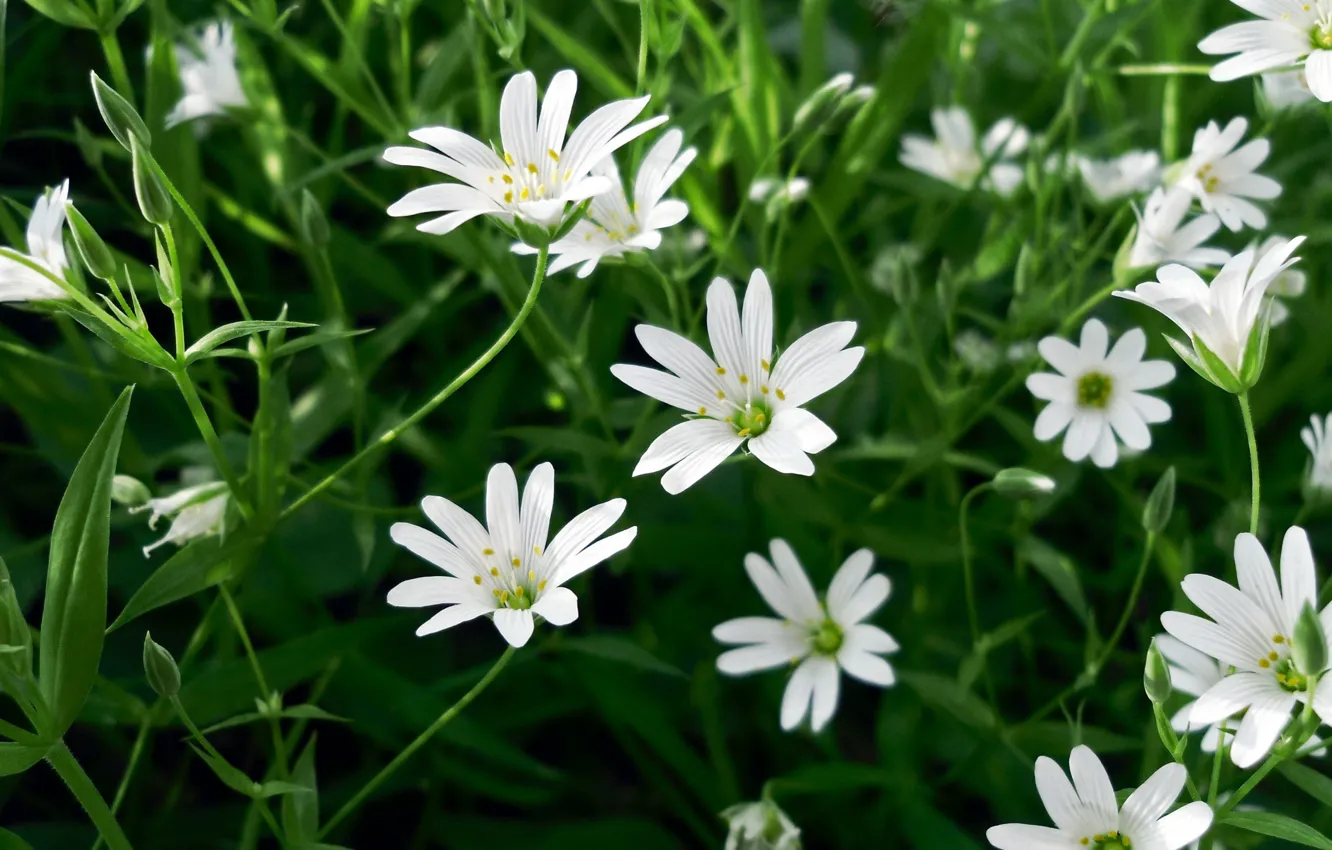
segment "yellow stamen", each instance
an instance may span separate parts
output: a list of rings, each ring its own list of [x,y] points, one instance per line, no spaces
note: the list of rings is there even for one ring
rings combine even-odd
[[[504,161],[511,167],[515,165],[515,161],[511,154],[506,152],[504,155]]]
[[[742,374],[739,376],[739,380],[742,385],[747,384],[749,380],[746,374]]]
[[[717,392],[717,396],[719,400],[723,400],[725,399],[725,395],[723,391],[719,390]]]
[[[520,197],[523,200],[528,200],[531,194],[529,189],[525,187],[522,190]]]
[[[474,575],[474,583],[477,585],[481,585],[483,581],[481,575]]]
[[[1273,643],[1282,644],[1285,640],[1284,635],[1275,635],[1272,639]]]
[[[698,415],[702,416],[706,415],[706,408],[702,406],[698,409]]]
[[[1271,667],[1270,663],[1267,658],[1259,659],[1258,664],[1261,667],[1265,669]]]
[[[514,557],[511,562],[513,567],[517,568],[521,566],[521,559]]]
[[[490,183],[494,183],[495,179],[493,175],[488,177],[488,182]]]
[[[495,554],[494,550],[491,548],[484,548],[483,551],[483,555],[487,556],[491,556]]]
[[[537,584],[537,589],[539,592],[544,590],[547,584],[547,580],[543,580]]]
[[[786,397],[782,389],[778,388],[776,391],[776,394],[779,400],[785,400]]]
[[[510,185],[514,182],[511,176],[505,173],[502,177],[503,182]]]
[[[764,394],[768,394],[769,390],[768,386],[765,384],[760,386],[761,392]]]
[[[1279,661],[1279,656],[1277,652],[1273,651],[1268,653],[1268,659],[1273,662]]]
[[[534,554],[538,556],[542,555],[543,553],[542,547],[538,546],[534,546],[533,549]]]
[[[533,163],[528,163],[527,169],[530,173],[535,174],[539,173],[538,167]]]
[[[761,366],[764,371],[770,371],[771,368],[769,362],[765,359],[761,359]]]
[[[751,432],[749,428],[745,428],[737,432],[737,436],[744,438],[749,436]]]
[[[528,581],[535,581],[535,570],[529,570],[528,575]]]
[[[515,589],[514,593],[517,598],[522,598],[524,594],[524,587],[520,585]]]
[[[553,149],[548,149],[547,153],[549,157],[555,162],[559,162],[560,158],[559,154]]]
[[[726,375],[726,368],[718,366],[716,370],[716,375]]]
[[[506,203],[512,203],[513,199],[513,194],[512,190],[510,190],[505,192],[504,199]]]
[[[493,576],[498,577],[500,573],[497,567],[490,567],[490,574]]]

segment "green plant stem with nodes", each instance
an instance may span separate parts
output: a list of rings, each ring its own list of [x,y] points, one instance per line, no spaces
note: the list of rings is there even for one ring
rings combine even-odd
[[[58,741],[46,755],[46,759],[67,785],[96,827],[103,840],[111,850],[132,850],[132,846],[112,812],[91,780],[63,741]]]
[[[1116,648],[1136,607],[1149,562],[1153,554],[1157,538],[1156,532],[1147,532],[1142,554],[1129,597],[1114,631],[1102,650],[1096,665],[1098,672],[1109,660]]]
[[[1206,76],[1211,70],[1211,65],[1199,64],[1154,63],[1156,64],[1131,64],[1120,66],[1117,70],[1118,74],[1125,76],[1163,76],[1196,75]]]
[[[448,709],[349,800],[320,830],[317,838],[322,839],[351,814],[386,780],[419,749],[473,701],[500,673],[516,652],[516,647],[509,646],[482,679]]]
[[[437,394],[396,426],[386,432],[298,498],[282,512],[280,519],[285,519],[333,484],[336,480],[380,448],[388,445],[427,416],[492,361],[508,344],[523,326],[537,302],[545,275],[549,250],[547,245],[539,250],[532,282],[525,300],[512,321],[498,339],[469,366]]]
[[[171,227],[169,223],[159,226],[167,246],[169,260],[171,264],[171,279],[170,283],[174,297],[170,307],[172,313],[175,344],[175,355],[177,362],[183,364],[185,357],[185,343],[183,285],[180,278],[181,270],[176,241]]]
[[[1250,457],[1251,475],[1251,500],[1250,533],[1256,535],[1258,531],[1260,507],[1260,478],[1259,459],[1255,432],[1249,400],[1247,392],[1242,392],[1238,396],[1245,429]]]
[[[235,472],[226,456],[219,437],[210,420],[191,378],[183,365],[171,370],[172,376],[181,392],[199,431],[210,451],[218,468],[243,516],[247,519],[251,518],[253,510]]]
[[[980,653],[982,674],[990,704],[998,716],[998,707],[996,695],[988,664],[988,654],[981,646],[981,638],[978,613],[976,604],[968,525],[968,512],[971,504],[979,495],[993,489],[992,483],[986,482],[971,489],[962,499],[959,508],[959,529],[965,596],[973,652]]]
[[[132,104],[135,100],[134,92],[124,57],[119,44],[115,29],[98,34],[116,90]]]

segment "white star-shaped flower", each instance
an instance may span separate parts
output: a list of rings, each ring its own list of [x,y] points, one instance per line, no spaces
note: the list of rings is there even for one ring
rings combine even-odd
[[[1303,270],[1291,267],[1279,272],[1269,285],[1267,290],[1271,325],[1276,326],[1285,322],[1290,317],[1290,309],[1285,302],[1286,299],[1297,298],[1303,295],[1307,287],[1307,275]],[[1256,255],[1261,256],[1288,242],[1287,238],[1279,235],[1270,235],[1256,249]]]
[[[1156,151],[1134,150],[1108,160],[1096,160],[1081,156],[1074,157],[1074,161],[1085,184],[1098,203],[1105,204],[1144,192],[1151,188],[1160,177],[1161,169],[1160,156]]]
[[[742,803],[734,805],[721,812],[720,816],[728,822],[728,833],[724,850],[801,850],[800,830],[782,810],[768,798],[758,802]]]
[[[930,119],[937,138],[933,139],[916,134],[903,135],[900,161],[907,167],[963,189],[969,189],[984,170],[986,175],[979,186],[1003,196],[1011,195],[1023,180],[1023,167],[1012,160],[1026,151],[1030,138],[1029,132],[1011,118],[1004,118],[994,124],[977,144],[976,133],[970,115],[961,106],[932,110]]]
[[[1323,493],[1332,492],[1332,413],[1323,418],[1316,415],[1311,417],[1310,426],[1302,429],[1300,433],[1301,439],[1310,452],[1311,460],[1308,476],[1308,485],[1312,490]]]
[[[1282,188],[1278,182],[1254,171],[1268,158],[1271,144],[1264,138],[1255,139],[1236,149],[1248,128],[1247,118],[1238,117],[1231,120],[1223,130],[1214,120],[1195,133],[1191,155],[1180,170],[1177,184],[1186,188],[1197,197],[1206,212],[1215,214],[1229,230],[1238,231],[1245,226],[1257,229],[1266,228],[1267,215],[1248,199],[1269,200],[1280,196]]]
[[[1287,109],[1301,106],[1316,100],[1308,85],[1307,77],[1303,69],[1281,71],[1266,73],[1261,76],[1261,83],[1263,94],[1269,104],[1276,109]]]
[[[667,430],[650,445],[632,474],[647,474],[670,468],[662,480],[663,488],[674,495],[690,487],[743,445],[762,462],[780,472],[812,476],[815,467],[808,455],[822,451],[836,441],[836,433],[803,406],[848,378],[865,354],[862,347],[847,348],[857,324],[849,321],[830,323],[805,334],[778,357],[774,354],[772,293],[764,272],[756,268],[747,287],[742,318],[731,283],[721,277],[714,280],[707,291],[707,325],[715,360],[684,336],[654,326],[638,325],[635,333],[646,352],[670,372],[621,363],[610,367],[613,375],[637,391],[688,412],[692,418]]]
[[[208,23],[197,38],[189,42],[175,45],[174,49],[182,90],[182,97],[166,118],[166,127],[170,127],[202,117],[225,114],[228,108],[244,106],[247,102],[236,66],[236,48],[232,24],[226,21]]]
[[[1332,102],[1332,2],[1328,0],[1231,0],[1238,6],[1262,19],[1242,22],[1226,26],[1207,36],[1198,45],[1199,51],[1211,55],[1237,54],[1213,66],[1209,75],[1214,81],[1227,81],[1292,65],[1302,65],[1310,91],[1322,102]]]
[[[54,275],[63,279],[68,263],[63,244],[63,234],[70,181],[65,180],[56,188],[47,190],[35,202],[26,228],[27,257]],[[13,302],[63,299],[68,297],[66,292],[40,273],[12,259],[0,257],[0,302]]]
[[[1222,265],[1230,256],[1228,251],[1203,245],[1220,229],[1220,221],[1215,215],[1203,214],[1184,224],[1184,219],[1192,206],[1193,196],[1186,188],[1177,186],[1168,190],[1158,186],[1148,197],[1139,218],[1135,239],[1130,252],[1128,264],[1130,268],[1145,268],[1173,262],[1196,268],[1204,268]]]
[[[813,731],[819,732],[834,715],[839,698],[840,670],[873,686],[888,687],[896,682],[892,666],[881,655],[897,651],[898,643],[882,629],[864,622],[887,601],[892,585],[886,575],[870,575],[874,555],[866,548],[851,554],[834,575],[825,599],[821,602],[793,550],[783,539],[770,542],[771,562],[754,552],[746,556],[745,569],[767,605],[781,617],[745,617],[724,622],[713,629],[713,637],[721,643],[744,645],[719,655],[716,666],[723,673],[736,676],[789,665],[795,665],[781,704],[781,726],[788,731],[798,727],[808,714]]]

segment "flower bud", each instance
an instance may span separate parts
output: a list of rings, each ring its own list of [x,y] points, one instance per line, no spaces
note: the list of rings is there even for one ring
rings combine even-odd
[[[0,669],[23,678],[30,677],[32,666],[32,647],[31,634],[18,602],[4,561],[0,558]]]
[[[1152,533],[1159,533],[1165,528],[1171,518],[1174,502],[1176,473],[1172,465],[1161,477],[1153,489],[1147,500],[1142,517],[1142,523],[1145,530]]]
[[[1014,499],[1028,499],[1052,493],[1057,483],[1049,477],[1025,468],[1008,468],[999,471],[993,478],[992,485],[996,493]]]
[[[814,91],[804,103],[796,110],[793,120],[793,133],[799,135],[820,131],[836,111],[853,84],[853,76],[847,72],[835,76]]]
[[[1172,693],[1172,686],[1170,670],[1154,638],[1147,652],[1143,679],[1145,691],[1150,701],[1155,705],[1162,705],[1169,699]]]
[[[152,497],[151,492],[147,486],[135,478],[127,475],[117,474],[112,478],[111,500],[117,504],[131,508],[143,505],[150,501]]]
[[[330,235],[328,222],[323,210],[314,196],[308,189],[303,189],[301,198],[300,221],[301,228],[304,238],[312,247],[321,249],[328,244]]]
[[[1291,648],[1291,657],[1298,671],[1306,676],[1320,675],[1328,667],[1328,657],[1327,636],[1321,620],[1312,604],[1307,603],[1296,622]]]
[[[101,280],[111,280],[115,277],[117,266],[111,251],[84,216],[80,213],[72,203],[66,203],[67,220],[78,252],[85,266],[92,275]]]
[[[143,661],[148,683],[159,696],[168,698],[176,696],[180,692],[181,680],[179,670],[173,657],[166,649],[152,640],[150,633],[145,633]]]
[[[149,155],[144,146],[138,139],[131,137],[130,144],[132,156],[132,174],[136,197],[141,213],[148,222],[158,225],[163,225],[169,223],[173,210],[173,201],[155,170],[148,162]]]
[[[728,824],[727,850],[801,850],[800,830],[776,804],[767,798],[759,802],[737,804],[726,809],[720,815]]]
[[[118,142],[127,150],[132,152],[132,143],[135,138],[146,148],[151,145],[151,136],[146,125],[132,104],[104,82],[96,73],[92,72],[91,77],[94,94],[98,109],[111,132]]]

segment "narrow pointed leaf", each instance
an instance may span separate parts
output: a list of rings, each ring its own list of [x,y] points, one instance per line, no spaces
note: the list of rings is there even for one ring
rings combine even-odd
[[[196,541],[177,552],[152,574],[132,597],[107,631],[113,631],[152,610],[188,597],[220,583],[233,576],[258,547],[258,541],[243,532],[224,540],[215,536]]]
[[[256,333],[281,328],[296,328],[315,327],[311,323],[267,320],[251,320],[234,322],[212,330],[189,347],[186,352],[186,362],[192,362],[209,351],[229,341]]]
[[[0,744],[0,776],[7,776],[22,773],[43,759],[50,747],[44,746],[32,746],[18,743],[4,742]]]
[[[312,735],[309,742],[293,767],[291,779],[308,793],[286,795],[282,802],[282,825],[289,841],[298,845],[318,839],[319,823],[319,801],[315,762],[315,751],[317,736]]]
[[[1310,847],[1332,850],[1332,841],[1314,828],[1292,818],[1272,812],[1260,811],[1234,811],[1221,822],[1228,826]]]

